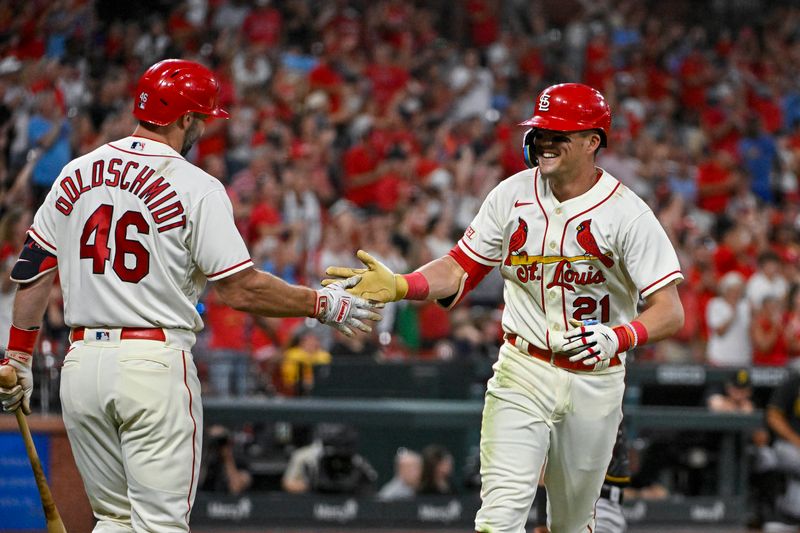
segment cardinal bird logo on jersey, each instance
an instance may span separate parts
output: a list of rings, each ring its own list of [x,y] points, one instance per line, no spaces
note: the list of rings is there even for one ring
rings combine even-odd
[[[505,265],[511,265],[511,257],[519,255],[523,246],[524,246],[527,240],[528,230],[528,224],[520,217],[518,219],[519,225],[515,231],[511,235],[509,241],[509,254],[505,261]]]
[[[578,243],[585,252],[596,257],[604,266],[609,268],[614,265],[614,261],[608,256],[601,251],[594,237],[591,232],[591,219],[588,219],[581,222],[577,227],[577,232],[576,239]]]

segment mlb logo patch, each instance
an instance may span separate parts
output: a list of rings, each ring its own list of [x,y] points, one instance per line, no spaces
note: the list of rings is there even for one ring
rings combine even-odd
[[[109,341],[110,339],[110,332],[108,331],[97,331],[96,333],[95,331],[96,341]]]
[[[131,143],[131,149],[139,151],[143,151],[144,149],[145,143],[139,141],[135,141]]]

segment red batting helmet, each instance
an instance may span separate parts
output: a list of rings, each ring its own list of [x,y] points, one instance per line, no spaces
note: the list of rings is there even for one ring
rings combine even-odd
[[[173,59],[167,59],[152,65],[141,77],[137,86],[133,114],[139,120],[161,126],[170,124],[186,113],[195,112],[215,117],[229,118],[229,113],[219,107],[218,98],[220,89],[218,81],[212,72],[204,66],[192,61]]]
[[[530,167],[537,166],[533,149],[533,134],[539,129],[568,132],[587,130],[597,130],[601,138],[601,148],[606,146],[611,127],[611,111],[602,94],[591,86],[575,83],[566,83],[551,86],[542,91],[537,100],[533,117],[519,124],[531,128],[524,134],[523,149],[526,164]]]

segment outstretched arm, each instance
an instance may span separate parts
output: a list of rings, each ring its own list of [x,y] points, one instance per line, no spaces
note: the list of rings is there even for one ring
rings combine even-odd
[[[300,317],[305,316],[316,318],[350,336],[354,334],[353,328],[366,332],[371,331],[371,326],[361,320],[378,321],[382,318],[375,311],[379,306],[347,293],[345,289],[354,286],[361,278],[351,277],[318,291],[306,287],[291,285],[277,277],[251,267],[216,281],[215,286],[222,302],[235,309],[264,316],[279,317]]]
[[[356,269],[344,267],[328,267],[325,274],[333,277],[322,281],[325,286],[338,280],[349,278],[356,275],[361,276],[361,281],[348,291],[365,299],[387,303],[403,299],[422,300],[445,300],[456,296],[461,292],[466,275],[465,271],[453,257],[446,255],[432,261],[410,274],[396,274],[365,251],[359,250],[356,256],[364,263],[365,268]]]

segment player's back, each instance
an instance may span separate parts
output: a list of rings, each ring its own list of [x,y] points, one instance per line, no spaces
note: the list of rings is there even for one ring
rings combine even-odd
[[[169,146],[158,141],[132,136],[105,145],[73,161],[64,168],[34,220],[31,236],[57,257],[65,304],[65,320],[68,326],[148,327],[157,326],[195,330],[202,328],[202,322],[194,307],[207,277],[213,279],[215,268],[243,268],[250,265],[246,249],[233,225],[230,204],[221,183],[188,162]],[[203,246],[229,249],[228,254],[205,260],[197,254]]]

